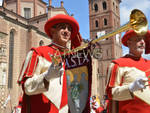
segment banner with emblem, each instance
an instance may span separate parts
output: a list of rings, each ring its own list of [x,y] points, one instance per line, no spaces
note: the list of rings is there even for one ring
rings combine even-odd
[[[66,56],[66,68],[67,82],[68,98],[68,102],[70,110],[71,113],[89,113],[90,111],[90,100],[91,92],[92,74],[92,62],[91,58],[90,49],[88,48],[84,48],[86,49],[81,50],[76,53],[74,53],[70,55]]]

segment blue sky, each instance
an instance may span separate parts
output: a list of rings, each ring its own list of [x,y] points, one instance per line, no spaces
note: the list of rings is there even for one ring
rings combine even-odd
[[[89,39],[90,35],[89,37],[89,13],[88,4],[88,0],[52,0],[52,4],[54,7],[58,7],[60,6],[60,2],[63,1],[64,1],[64,6],[68,13],[70,14],[74,14],[75,19],[79,22],[80,28],[80,32],[83,38],[88,39]],[[120,13],[121,25],[123,25],[129,21],[129,17],[130,13],[133,9],[137,9],[136,8],[141,10],[146,16],[148,20],[149,23],[150,21],[150,0],[122,0],[121,4],[120,5]],[[127,48],[123,46],[123,54],[126,54],[128,52],[128,48]],[[48,0],[42,0],[44,1],[48,3]],[[3,0],[0,0],[0,5],[2,1]],[[150,26],[150,23],[149,24]]]

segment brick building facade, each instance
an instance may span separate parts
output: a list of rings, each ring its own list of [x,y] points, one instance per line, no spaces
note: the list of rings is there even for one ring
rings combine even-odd
[[[51,41],[44,32],[44,25],[47,20],[51,17],[57,14],[68,14],[66,10],[63,6],[63,2],[60,3],[60,7],[54,7],[50,4],[53,2],[49,0],[48,8],[47,9],[47,4],[41,0],[3,0],[3,3],[1,7],[0,5],[0,93],[0,113],[11,113],[13,109],[18,103],[19,96],[21,95],[21,87],[18,86],[17,81],[21,68],[23,61],[25,58],[27,53],[30,49],[32,47],[37,47],[44,44],[44,45],[48,45]]]

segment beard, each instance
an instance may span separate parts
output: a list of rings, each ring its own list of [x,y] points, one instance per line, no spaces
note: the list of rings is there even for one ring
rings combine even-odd
[[[141,54],[144,53],[145,49],[145,47],[138,47],[137,49],[137,53]]]

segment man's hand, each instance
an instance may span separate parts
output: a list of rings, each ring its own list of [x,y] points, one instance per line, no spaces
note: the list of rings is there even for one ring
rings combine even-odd
[[[55,78],[61,76],[61,75],[64,71],[63,67],[62,69],[63,65],[61,62],[59,65],[54,65],[56,64],[52,63],[46,72],[43,73],[43,75],[44,75],[46,80],[48,81],[53,78]]]
[[[148,78],[144,77],[143,78],[141,77],[139,78],[138,78],[133,82],[129,85],[129,90],[132,92],[139,90],[145,89],[146,88],[145,83],[146,82],[148,81]]]

